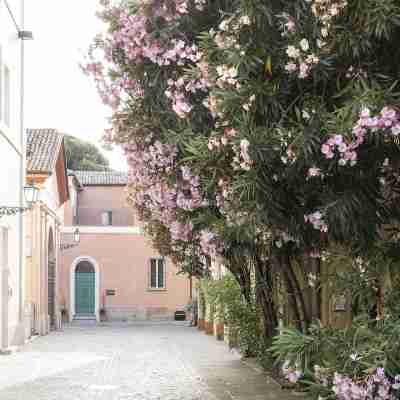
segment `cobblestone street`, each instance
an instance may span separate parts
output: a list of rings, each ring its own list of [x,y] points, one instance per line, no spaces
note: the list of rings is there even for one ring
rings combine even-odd
[[[225,344],[205,335],[193,328],[183,325],[162,323],[145,324],[100,326],[77,326],[65,328],[64,332],[59,332],[37,339],[28,345],[20,352],[0,357],[0,400],[188,400],[254,400],[284,398],[290,398],[289,394],[281,391],[273,382],[269,382],[266,376],[243,364],[237,354],[230,352]]]

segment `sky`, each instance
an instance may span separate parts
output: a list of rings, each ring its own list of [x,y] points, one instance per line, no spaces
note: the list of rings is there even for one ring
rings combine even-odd
[[[101,148],[101,139],[104,129],[108,127],[107,118],[110,114],[108,108],[104,107],[99,98],[93,83],[80,69],[79,63],[83,61],[86,50],[96,34],[102,30],[102,25],[95,15],[98,5],[98,0],[30,0],[25,2],[26,6],[25,15],[25,29],[33,31],[34,40],[25,42],[26,55],[25,96],[25,115],[27,128],[54,128],[64,133],[70,134],[95,144],[110,161],[112,168],[116,170],[127,170],[126,163],[124,157],[119,149],[109,152]]]

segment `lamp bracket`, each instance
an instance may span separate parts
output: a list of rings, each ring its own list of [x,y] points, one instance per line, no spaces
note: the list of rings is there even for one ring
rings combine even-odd
[[[4,216],[11,216],[21,213],[25,212],[30,209],[27,207],[10,207],[0,206],[0,218]]]
[[[78,246],[78,243],[61,243],[60,245],[60,249],[61,251],[65,250]]]

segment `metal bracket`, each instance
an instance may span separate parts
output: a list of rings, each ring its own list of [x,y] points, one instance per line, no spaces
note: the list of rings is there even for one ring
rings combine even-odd
[[[60,249],[61,251],[65,250],[78,246],[78,244],[76,243],[61,243],[60,245]]]
[[[25,212],[30,209],[27,207],[0,207],[0,218],[4,216],[12,216],[17,214]]]

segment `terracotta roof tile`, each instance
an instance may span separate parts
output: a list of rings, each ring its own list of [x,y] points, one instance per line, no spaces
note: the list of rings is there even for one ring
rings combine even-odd
[[[26,147],[27,167],[28,173],[46,173],[51,174],[55,167],[61,145],[62,144],[64,135],[59,133],[56,129],[27,129],[27,143]]]
[[[106,171],[71,171],[76,177],[83,186],[106,186],[111,185],[125,186],[127,183],[128,174],[124,172]]]

